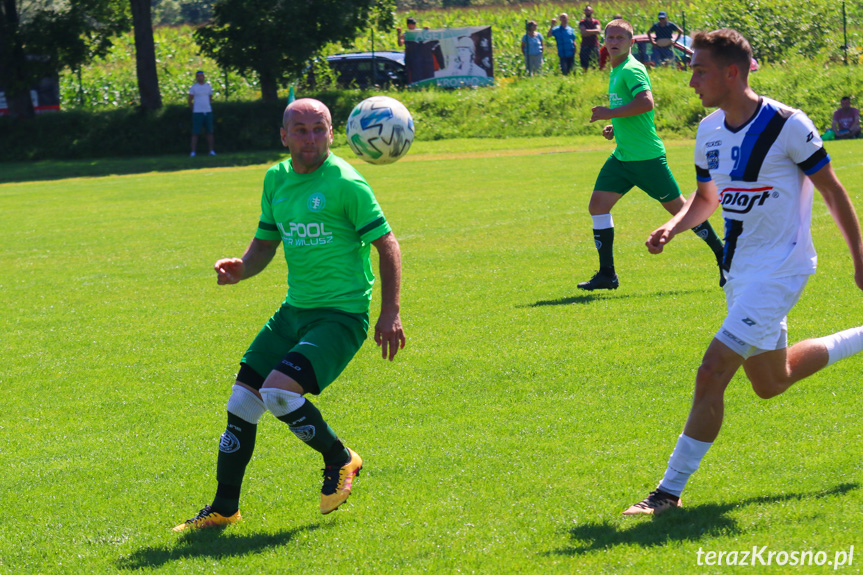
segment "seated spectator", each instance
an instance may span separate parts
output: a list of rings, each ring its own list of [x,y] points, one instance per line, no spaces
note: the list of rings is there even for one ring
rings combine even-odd
[[[859,138],[861,131],[859,109],[851,107],[851,101],[849,96],[846,96],[841,99],[840,108],[834,112],[832,122],[832,129],[835,133],[837,139],[846,139]]]

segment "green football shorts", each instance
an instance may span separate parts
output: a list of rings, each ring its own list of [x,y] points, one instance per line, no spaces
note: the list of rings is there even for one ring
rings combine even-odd
[[[594,189],[600,191],[607,191],[624,195],[634,186],[641,188],[651,197],[662,203],[673,200],[681,195],[681,191],[668,166],[665,154],[661,156],[650,160],[622,162],[612,154],[603,166],[597,178]]]
[[[292,352],[300,354],[309,361],[313,369],[317,386],[303,385],[307,392],[317,395],[338,377],[360,348],[367,337],[369,322],[368,313],[350,313],[331,308],[304,309],[283,304],[259,332],[241,361],[265,379],[287,354]]]

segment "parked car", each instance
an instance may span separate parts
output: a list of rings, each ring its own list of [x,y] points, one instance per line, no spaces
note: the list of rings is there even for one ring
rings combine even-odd
[[[337,83],[343,87],[355,86],[361,88],[366,88],[373,85],[384,86],[393,85],[402,86],[406,84],[406,73],[404,52],[392,51],[361,52],[338,54],[326,57],[326,62],[336,75]],[[307,74],[309,84],[314,85],[315,81],[313,70]]]

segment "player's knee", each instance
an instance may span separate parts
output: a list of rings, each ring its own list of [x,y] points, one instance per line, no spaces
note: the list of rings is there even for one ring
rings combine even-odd
[[[250,389],[244,385],[238,384],[234,384],[232,388],[232,393],[227,404],[227,411],[253,424],[257,424],[263,414],[266,410],[264,402]]]
[[[298,409],[305,403],[305,399],[298,393],[275,387],[262,387],[261,394],[266,407],[275,417],[281,417]]]
[[[592,198],[588,205],[588,211],[591,216],[597,216],[607,214],[610,212],[610,208],[606,204],[606,203]]]
[[[696,376],[695,398],[698,399],[711,396],[722,396],[728,383],[728,378],[726,372],[726,367],[721,363],[711,359],[705,358],[699,367]]]
[[[763,379],[751,380],[751,383],[753,390],[760,399],[769,399],[781,394],[788,386],[783,383],[771,379],[767,380]]]

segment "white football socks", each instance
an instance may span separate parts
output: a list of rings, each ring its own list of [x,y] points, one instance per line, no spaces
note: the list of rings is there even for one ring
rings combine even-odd
[[[269,411],[277,418],[288,414],[300,408],[306,401],[303,396],[294,392],[274,387],[265,387],[260,390],[264,403]]]
[[[235,383],[232,387],[232,393],[227,404],[227,411],[254,425],[258,423],[262,415],[267,411],[263,401],[256,396],[252,391]]]
[[[828,353],[828,366],[840,360],[856,354],[863,350],[863,326],[842,331],[834,334],[815,339],[826,346]]]
[[[698,468],[702,459],[712,444],[696,440],[681,433],[673,452],[669,459],[667,470],[658,487],[663,491],[679,497],[683,490],[689,478]]]
[[[608,214],[594,215],[592,217],[593,225],[593,229],[599,230],[604,229],[613,228],[614,225],[611,213],[606,213]]]

